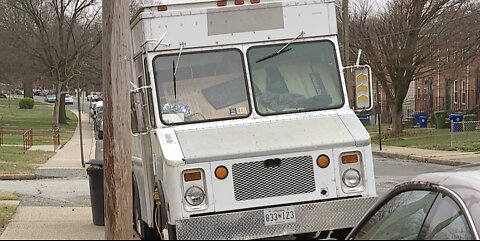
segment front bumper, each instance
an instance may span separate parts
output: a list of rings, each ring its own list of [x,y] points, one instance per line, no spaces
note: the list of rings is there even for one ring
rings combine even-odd
[[[264,225],[264,209],[213,215],[202,217],[197,217],[186,220],[177,221],[176,226],[177,238],[180,240],[193,240],[224,239],[233,240],[256,239],[296,234],[338,229],[354,227],[373,204],[377,198],[375,197],[370,197],[366,198],[356,198],[299,205],[294,205],[296,213],[296,223],[271,226]]]

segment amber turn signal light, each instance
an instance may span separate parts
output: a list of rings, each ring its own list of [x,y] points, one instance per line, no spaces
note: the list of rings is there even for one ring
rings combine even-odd
[[[169,8],[165,5],[161,5],[157,7],[157,10],[160,11],[167,11],[168,9]]]
[[[329,157],[325,155],[322,155],[317,158],[317,165],[321,168],[326,168],[330,165],[330,161]]]
[[[194,172],[184,173],[184,178],[185,182],[197,181],[202,179],[202,175],[200,171],[196,171],[198,172]]]
[[[342,164],[354,164],[359,162],[359,156],[356,154],[352,154],[354,155],[346,155],[342,156]]]
[[[215,175],[219,180],[223,180],[227,178],[228,176],[228,169],[226,167],[222,166],[218,167],[217,167],[215,171]]]

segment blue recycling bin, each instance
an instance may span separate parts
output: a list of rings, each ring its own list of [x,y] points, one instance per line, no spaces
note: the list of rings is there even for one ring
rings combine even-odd
[[[452,113],[449,117],[449,118],[451,125],[451,131],[454,132],[462,132],[463,130],[463,114]]]
[[[426,113],[422,112],[415,112],[413,113],[414,121],[414,125],[420,124],[420,117],[424,117],[427,116]]]
[[[426,116],[420,116],[419,118],[419,122],[420,128],[427,128],[428,124],[428,117]]]

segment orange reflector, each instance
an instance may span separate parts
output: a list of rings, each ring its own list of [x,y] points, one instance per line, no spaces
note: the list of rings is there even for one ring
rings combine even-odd
[[[250,0],[251,5],[252,4],[256,4],[260,3],[260,0]]]
[[[168,9],[169,8],[165,5],[160,5],[162,6],[158,6],[157,9],[159,11],[167,11]]]
[[[217,1],[217,6],[219,7],[223,7],[227,5],[227,0],[219,0],[221,1]]]
[[[222,166],[218,167],[217,167],[215,171],[215,175],[218,179],[223,180],[227,178],[228,176],[228,169],[226,167]]]
[[[202,175],[201,172],[197,171],[199,172],[195,172],[185,173],[184,175],[184,179],[186,182],[197,181],[202,179]]]
[[[354,164],[359,162],[359,158],[358,155],[354,154],[356,155],[348,155],[342,156],[342,164]]]
[[[326,168],[330,165],[330,161],[329,157],[325,155],[322,155],[317,158],[317,165],[321,168]]]
[[[235,0],[235,5],[243,5],[244,4],[244,0]]]

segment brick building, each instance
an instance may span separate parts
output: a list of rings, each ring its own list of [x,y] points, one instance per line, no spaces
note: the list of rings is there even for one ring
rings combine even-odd
[[[416,79],[414,83],[415,93],[415,111],[430,113],[437,111],[458,112],[479,112],[480,108],[480,60],[455,68],[439,68],[429,75]],[[445,62],[442,66],[448,66],[448,57]]]

